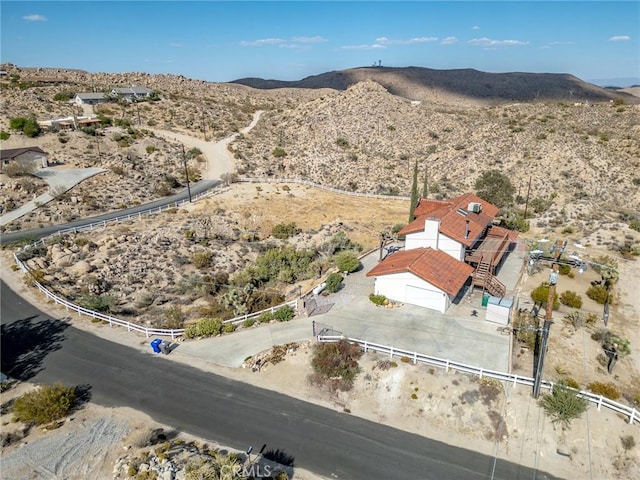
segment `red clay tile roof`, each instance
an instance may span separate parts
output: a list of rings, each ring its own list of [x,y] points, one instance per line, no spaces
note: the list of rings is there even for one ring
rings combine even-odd
[[[473,267],[455,259],[443,251],[428,248],[420,248],[407,250],[391,254],[365,275],[374,276],[405,272],[410,272],[418,277],[442,290],[448,294],[455,297],[466,282],[468,278],[474,271]]]
[[[399,231],[400,236],[423,231],[426,219],[440,219],[440,233],[449,237],[466,246],[471,246],[480,238],[485,228],[491,224],[499,209],[491,204],[470,193],[469,193],[444,201],[440,201],[429,199],[421,199],[413,214],[419,217]],[[467,211],[468,205],[473,202],[480,203],[482,207],[480,214]],[[458,209],[466,211],[466,216],[459,214]],[[469,229],[467,233],[466,220],[469,220]]]

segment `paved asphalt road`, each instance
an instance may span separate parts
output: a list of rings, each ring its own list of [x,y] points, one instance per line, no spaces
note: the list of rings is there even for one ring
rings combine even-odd
[[[39,239],[55,233],[64,229],[84,226],[93,223],[111,220],[119,216],[125,216],[131,214],[135,214],[170,204],[177,201],[183,200],[189,198],[187,189],[175,195],[152,202],[126,209],[120,210],[105,214],[59,225],[55,225],[33,230],[12,232],[0,235],[0,245],[8,244],[27,238]],[[203,180],[192,185],[190,189],[193,196],[206,191],[218,185],[221,182],[213,180]]]
[[[318,406],[173,362],[168,358],[150,354],[102,339],[42,313],[0,282],[2,337],[1,372],[20,379],[43,383],[61,382],[71,385],[88,385],[92,402],[106,406],[125,406],[143,411],[156,420],[175,429],[216,441],[232,448],[243,450],[249,445],[281,450],[294,458],[295,465],[329,478],[359,480],[400,478],[413,479],[546,479],[555,477],[507,462],[466,450]]]

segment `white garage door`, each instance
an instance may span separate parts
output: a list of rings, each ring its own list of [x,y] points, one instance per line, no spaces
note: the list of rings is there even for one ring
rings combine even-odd
[[[407,303],[441,311],[443,310],[443,296],[441,292],[426,289],[407,285],[406,288],[406,298],[405,302]]]

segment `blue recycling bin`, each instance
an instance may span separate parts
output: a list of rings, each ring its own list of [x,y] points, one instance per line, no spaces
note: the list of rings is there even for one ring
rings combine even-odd
[[[161,351],[160,344],[162,343],[162,339],[154,339],[154,340],[150,342],[150,344],[154,352],[158,354],[162,352]]]

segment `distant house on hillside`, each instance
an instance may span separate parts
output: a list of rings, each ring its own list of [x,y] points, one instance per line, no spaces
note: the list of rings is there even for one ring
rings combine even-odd
[[[116,87],[111,90],[110,95],[115,98],[121,98],[129,101],[146,98],[150,97],[154,91],[145,87],[137,86],[132,86],[130,87]]]
[[[11,162],[15,162],[25,164],[37,164],[38,167],[44,168],[48,166],[48,157],[46,152],[39,147],[23,147],[25,148],[20,148],[0,150],[0,172],[4,170],[4,167]]]
[[[418,305],[444,312],[450,304],[462,295],[465,286],[482,288],[495,297],[504,297],[507,289],[494,275],[518,235],[514,232],[492,224],[499,208],[472,194],[466,194],[447,200],[421,199],[414,211],[414,220],[397,233],[405,236],[405,251],[390,254],[366,275],[375,277],[375,293],[397,301]]]
[[[92,93],[77,93],[74,98],[72,102],[73,103],[79,106],[84,105],[94,105],[102,103],[105,103],[110,101],[109,97],[104,93],[100,92],[95,93],[91,92]]]

